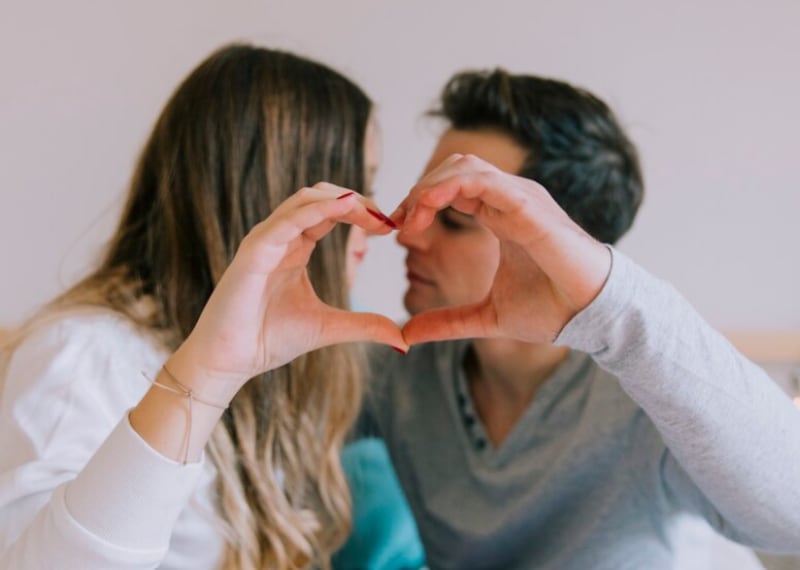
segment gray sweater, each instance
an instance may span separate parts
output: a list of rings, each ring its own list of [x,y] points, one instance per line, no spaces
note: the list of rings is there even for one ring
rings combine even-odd
[[[561,569],[671,569],[678,521],[684,513],[699,515],[732,540],[768,550],[800,553],[800,414],[763,371],[740,355],[724,338],[708,326],[671,286],[653,277],[615,250],[613,269],[598,299],[568,323],[556,341],[573,349],[565,361],[543,385],[521,419],[499,448],[492,447],[473,409],[461,367],[468,340],[415,346],[406,356],[378,349],[371,357],[373,380],[359,430],[383,437],[416,520],[431,568]]]

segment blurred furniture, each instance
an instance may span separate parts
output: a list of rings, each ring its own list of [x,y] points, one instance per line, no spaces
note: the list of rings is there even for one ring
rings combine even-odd
[[[800,408],[800,331],[732,331],[725,334],[731,342],[750,359],[762,366],[765,370],[793,399],[796,405]],[[768,570],[800,570],[800,556],[781,556],[757,552],[756,554],[761,564]]]
[[[763,367],[768,374],[793,398],[796,404],[800,408],[800,331],[732,331],[725,334],[733,345],[749,358]]]

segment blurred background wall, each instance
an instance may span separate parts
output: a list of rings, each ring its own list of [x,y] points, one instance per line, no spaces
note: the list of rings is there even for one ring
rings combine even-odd
[[[440,127],[420,115],[431,105],[446,78],[458,69],[496,66],[562,78],[593,90],[614,107],[641,150],[648,191],[641,215],[620,247],[656,274],[671,280],[715,326],[726,329],[800,328],[800,183],[798,177],[800,74],[800,5],[795,0],[670,2],[547,0],[464,3],[455,1],[390,3],[362,0],[271,2],[248,0],[189,0],[118,2],[75,0],[70,2],[3,0],[0,14],[0,323],[12,324],[84,272],[112,228],[135,157],[160,108],[181,77],[215,47],[236,39],[254,40],[321,59],[360,81],[377,103],[384,136],[384,163],[376,183],[380,205],[391,210],[419,175]],[[374,241],[355,294],[362,304],[402,319],[403,253],[391,240]]]

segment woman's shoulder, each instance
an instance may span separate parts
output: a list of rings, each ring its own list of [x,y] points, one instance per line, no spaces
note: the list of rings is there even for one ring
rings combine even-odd
[[[35,317],[18,331],[12,334],[12,345],[9,349],[12,357],[21,353],[35,352],[40,354],[58,352],[84,357],[106,353],[119,352],[123,354],[133,354],[142,350],[151,351],[159,351],[158,342],[154,334],[139,326],[126,316],[109,308],[82,306],[69,309],[45,312]]]
[[[35,339],[45,339],[49,337],[62,337],[68,334],[74,338],[102,335],[115,332],[129,334],[137,330],[133,322],[121,313],[110,308],[97,306],[78,306],[70,308],[46,310],[33,317],[20,331],[23,335],[23,343]]]
[[[72,309],[41,314],[19,331],[11,346],[6,349],[0,372],[3,382],[3,401],[24,396],[58,394],[64,400],[70,394],[85,390],[94,398],[128,401],[143,391],[147,384],[141,373],[153,375],[166,355],[154,335],[139,327],[125,316],[110,309],[97,307],[80,307]]]

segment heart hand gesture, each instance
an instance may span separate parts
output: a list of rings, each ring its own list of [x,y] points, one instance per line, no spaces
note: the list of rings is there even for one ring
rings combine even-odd
[[[200,375],[220,383],[213,392],[234,393],[251,377],[282,365],[309,351],[336,343],[367,341],[386,343],[405,350],[407,346],[397,325],[385,316],[368,313],[356,313],[328,306],[319,299],[310,282],[306,266],[316,244],[340,222],[357,225],[374,234],[387,234],[392,228],[366,210],[375,208],[366,198],[331,184],[322,183],[299,191],[280,205],[268,218],[253,228],[241,244],[231,264],[224,273],[202,313],[195,328],[176,354],[179,359],[186,355]]]
[[[456,338],[510,338],[531,342],[551,342],[571,318],[590,303],[600,291],[610,270],[611,256],[607,248],[589,235],[568,217],[544,188],[531,180],[511,175],[474,156],[453,155],[419,182],[391,216],[404,232],[420,232],[430,225],[438,211],[448,207],[473,216],[500,239],[500,261],[491,289],[485,298],[475,304],[432,310],[417,314],[406,323],[402,333],[409,344]]]

